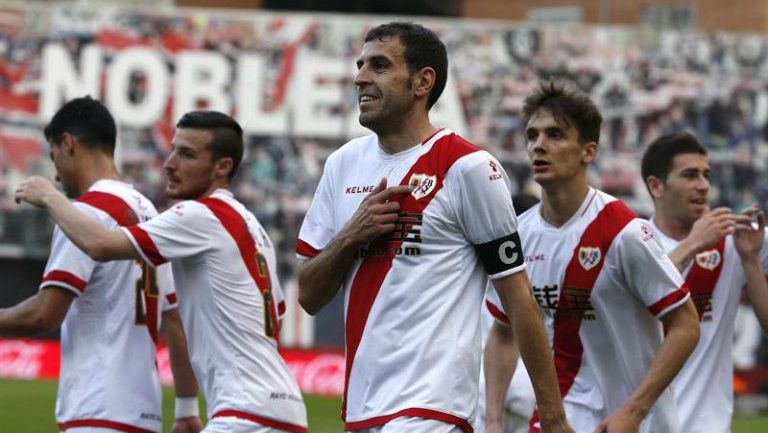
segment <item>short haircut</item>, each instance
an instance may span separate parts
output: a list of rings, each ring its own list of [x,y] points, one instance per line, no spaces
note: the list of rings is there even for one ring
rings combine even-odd
[[[69,100],[55,113],[50,122],[45,127],[43,132],[47,141],[54,146],[60,145],[65,132],[74,136],[87,148],[101,151],[110,156],[114,155],[117,132],[115,121],[107,108],[100,102],[88,96]]]
[[[404,58],[411,74],[425,67],[430,67],[436,71],[435,82],[427,101],[428,110],[437,102],[446,85],[448,70],[448,61],[446,47],[433,31],[421,25],[407,22],[392,22],[380,25],[368,31],[363,42],[369,42],[375,39],[382,41],[385,37],[397,36],[404,47]]]
[[[549,109],[557,122],[564,125],[575,127],[578,132],[578,139],[581,144],[589,142],[599,143],[602,116],[593,101],[586,94],[560,82],[550,81],[541,85],[534,92],[525,99],[523,109],[524,120],[526,124],[537,111],[543,108]]]
[[[686,132],[680,132],[659,137],[648,146],[643,155],[641,165],[641,174],[644,182],[647,187],[647,179],[651,176],[657,177],[664,183],[672,167],[674,158],[678,155],[683,154],[694,154],[707,155],[707,151],[693,134]]]
[[[230,157],[233,161],[233,167],[227,178],[231,181],[235,175],[242,159],[243,153],[243,131],[240,125],[231,117],[223,113],[214,111],[194,111],[184,114],[176,124],[176,128],[181,128],[205,130],[211,132],[213,137],[208,147],[212,154],[213,159],[217,160],[224,157]]]

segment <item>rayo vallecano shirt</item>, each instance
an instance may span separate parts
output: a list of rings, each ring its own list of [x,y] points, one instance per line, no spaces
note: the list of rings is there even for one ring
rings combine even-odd
[[[734,246],[733,238],[729,236],[721,239],[714,247],[695,255],[695,259],[683,273],[700,317],[700,338],[696,348],[673,382],[682,428],[685,433],[730,433],[734,401],[733,380],[733,351],[734,325],[740,296],[746,280],[738,253]],[[679,242],[664,235],[655,224],[651,222],[666,251],[674,250]],[[768,237],[760,253],[763,272],[768,274]]]
[[[401,207],[395,231],[358,250],[355,261],[344,283],[347,372],[343,416],[347,431],[374,427],[401,416],[430,418],[454,424],[469,433],[477,404],[480,345],[479,314],[488,277],[499,278],[524,270],[524,265],[510,193],[509,182],[498,161],[451,131],[442,129],[421,144],[396,154],[386,154],[374,134],[350,141],[329,157],[310,209],[300,231],[297,253],[301,258],[313,258],[332,241],[380,179],[386,177],[389,185],[414,185],[413,193],[392,199],[400,202]]]
[[[176,307],[176,296],[173,290],[170,265],[154,268],[133,260],[120,260],[101,263],[94,261],[73,244],[57,226],[54,233],[50,255],[40,288],[59,287],[70,291],[77,296],[72,303],[61,328],[61,367],[55,416],[62,431],[73,427],[100,427],[129,432],[160,432],[162,428],[160,386],[156,365],[156,345],[162,312]],[[76,208],[110,229],[146,221],[158,214],[153,204],[130,185],[119,181],[103,179],[98,181],[74,203]]]
[[[549,225],[540,215],[540,204],[520,216],[520,233],[535,297],[541,308],[553,352],[561,394],[572,408],[583,408],[583,414],[579,409],[566,410],[566,416],[572,424],[593,431],[598,425],[584,425],[586,420],[604,418],[618,408],[636,388],[646,375],[662,341],[662,327],[659,318],[687,301],[689,295],[682,278],[664,252],[648,223],[640,219],[620,201],[595,189],[590,189],[582,205],[570,220],[560,227]],[[641,432],[651,433],[679,432],[677,413],[672,393],[668,388],[659,398],[641,425]],[[500,304],[495,292],[489,291],[488,299],[495,307],[491,311],[501,319]]]
[[[157,265],[168,261],[172,262],[174,283],[179,289],[179,308],[188,341],[191,365],[208,401],[208,418],[235,417],[266,426],[297,433],[306,432],[306,412],[297,383],[278,352],[279,318],[283,311],[283,294],[276,272],[275,249],[263,228],[253,215],[225,189],[217,189],[209,197],[180,202],[150,221],[123,229],[147,262]]]

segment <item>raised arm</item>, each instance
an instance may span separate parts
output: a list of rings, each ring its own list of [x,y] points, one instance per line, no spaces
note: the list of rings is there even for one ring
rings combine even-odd
[[[142,260],[140,254],[135,250],[126,236],[121,230],[110,230],[81,212],[62,194],[57,190],[49,180],[38,176],[33,176],[24,181],[16,191],[15,198],[17,202],[25,201],[35,206],[48,210],[52,218],[71,241],[91,258],[98,261],[107,261],[119,259],[135,259]]]
[[[733,233],[736,221],[736,217],[729,208],[722,207],[713,210],[700,218],[694,223],[688,236],[678,244],[676,248],[668,254],[669,257],[681,273],[687,267],[698,253],[712,247],[723,237]]]
[[[543,433],[557,432],[573,432],[567,423],[555,371],[551,349],[548,342],[538,307],[532,294],[531,285],[525,272],[519,272],[493,281],[494,285],[506,314],[511,320],[512,329],[518,344],[521,356],[531,378],[539,410],[541,425]]]
[[[612,433],[637,432],[640,424],[662,393],[670,384],[695,348],[699,338],[699,323],[697,313],[692,301],[688,299],[685,303],[665,314],[661,319],[667,332],[664,341],[657,352],[652,363],[649,371],[628,399],[614,412],[599,425],[595,433],[607,432]]]
[[[298,275],[299,293],[299,301],[304,310],[314,315],[333,298],[343,284],[344,279],[354,260],[355,251],[380,236],[394,230],[400,207],[398,202],[388,201],[395,196],[409,193],[412,189],[407,186],[386,187],[386,179],[382,179],[375,189],[364,199],[357,210],[332,242],[316,256],[308,260],[300,266]]]

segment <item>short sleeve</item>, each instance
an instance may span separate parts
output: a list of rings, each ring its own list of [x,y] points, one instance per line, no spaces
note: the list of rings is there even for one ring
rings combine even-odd
[[[146,222],[122,229],[126,234],[130,241],[146,262],[158,266],[170,260],[194,256],[200,254],[208,249],[210,245],[211,222],[215,218],[204,205],[190,201],[184,201],[167,210],[158,216]]]
[[[522,271],[525,267],[524,257],[518,232],[516,215],[512,204],[509,179],[500,163],[485,151],[478,151],[459,159],[449,171],[446,177],[446,182],[457,218],[466,238],[474,245],[480,260],[491,278],[496,279]]]
[[[333,183],[335,159],[333,154],[327,161],[321,178],[309,209],[303,220],[296,247],[296,254],[299,259],[308,259],[314,257],[327,246],[336,234],[333,227],[334,215]]]
[[[653,315],[659,318],[683,304],[689,297],[688,289],[685,285],[682,277],[665,252],[654,232],[648,223],[639,219],[635,219],[621,232],[615,241],[615,249],[617,261],[614,265],[616,271],[620,272],[630,291],[641,301]]]
[[[40,289],[54,286],[66,289],[78,296],[84,292],[97,263],[70,241],[57,225],[54,229],[52,240],[51,251],[43,276]],[[75,202],[74,206],[88,216],[101,221],[91,206]]]
[[[172,265],[168,262],[157,267],[157,281],[160,292],[162,296],[161,303],[161,311],[164,312],[178,308],[177,298],[172,276]]]

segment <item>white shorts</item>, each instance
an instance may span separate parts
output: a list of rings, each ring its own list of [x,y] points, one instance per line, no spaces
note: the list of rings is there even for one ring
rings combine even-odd
[[[279,430],[274,428],[261,425],[251,421],[245,420],[235,417],[217,417],[210,420],[202,431],[201,433],[290,433],[284,430]]]
[[[582,405],[564,401],[563,404],[568,422],[575,432],[593,432],[604,418],[602,411],[595,411]]]
[[[399,417],[381,426],[360,430],[356,430],[351,433],[464,433],[458,426],[440,421],[417,417]]]
[[[126,433],[121,430],[116,430],[108,428],[98,427],[74,427],[66,429],[63,433]]]

